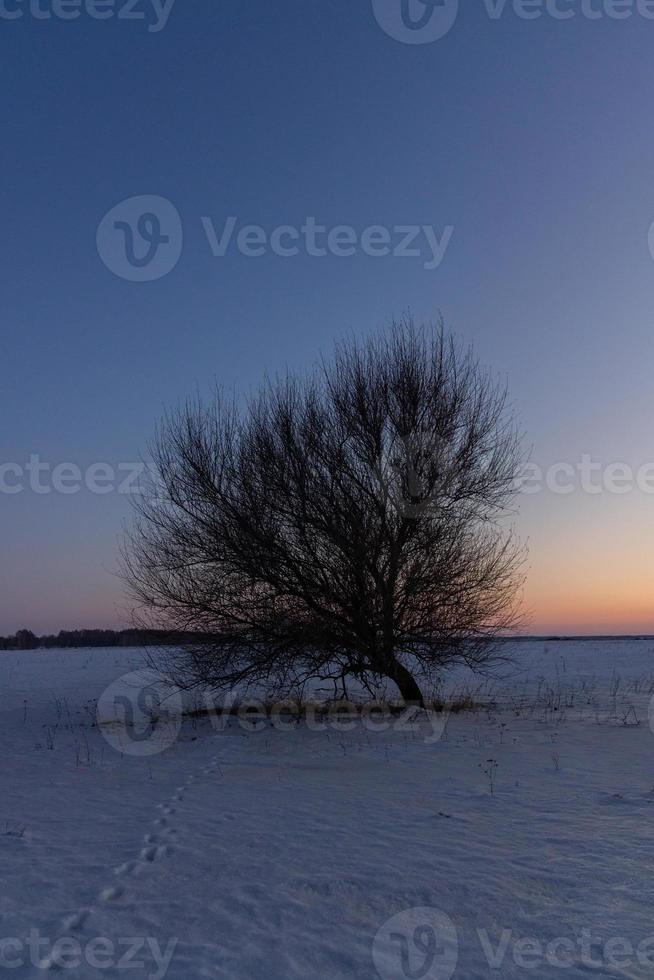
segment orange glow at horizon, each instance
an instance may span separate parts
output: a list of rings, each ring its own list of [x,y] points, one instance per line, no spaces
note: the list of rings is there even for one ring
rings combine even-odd
[[[528,618],[527,633],[589,633],[654,634],[654,499],[604,495],[596,498],[581,496],[550,498],[545,506],[547,521],[533,519],[523,608]],[[535,515],[536,508],[530,504],[528,508]]]

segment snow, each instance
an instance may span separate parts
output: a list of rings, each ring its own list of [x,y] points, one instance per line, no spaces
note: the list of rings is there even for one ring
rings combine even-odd
[[[0,974],[29,979],[54,973],[89,980],[97,977],[240,978],[352,978],[385,980],[508,977],[651,977],[654,973],[654,739],[649,722],[649,703],[654,687],[654,641],[645,640],[521,641],[509,646],[514,659],[491,678],[474,678],[461,669],[444,679],[443,692],[459,696],[474,689],[480,710],[384,724],[345,723],[267,725],[248,731],[238,719],[182,718],[172,708],[142,744],[119,725],[94,725],[106,689],[126,689],[120,678],[144,668],[143,652],[126,649],[0,653],[0,868]]]

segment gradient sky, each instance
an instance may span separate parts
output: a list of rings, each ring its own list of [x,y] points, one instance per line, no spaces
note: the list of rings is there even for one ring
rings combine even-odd
[[[465,0],[453,30],[435,43],[405,45],[383,33],[368,0],[177,0],[165,29],[152,34],[143,21],[35,19],[26,4],[23,18],[0,21],[2,116],[0,461],[23,465],[33,453],[50,464],[137,461],[162,410],[195,391],[208,392],[213,379],[247,392],[266,371],[303,367],[350,329],[365,335],[410,307],[418,319],[438,315],[507,383],[535,462],[543,465],[582,458],[639,465],[654,459],[654,265],[647,244],[654,213],[654,22],[641,17],[524,21],[508,6],[500,19],[490,19],[481,0]],[[525,602],[534,632],[654,632],[654,494],[590,495],[579,489],[565,496],[544,491],[524,499],[517,525],[530,550]],[[0,632],[124,625],[115,547],[130,506],[125,494],[37,494],[29,490],[0,496]],[[212,256],[199,218],[209,215],[219,228],[230,214],[243,223],[301,225],[310,214],[326,225],[454,225],[455,232],[440,268],[426,271],[420,258],[246,256],[232,249],[223,259]],[[136,195],[160,195],[174,203],[183,220],[184,249],[177,267],[158,282],[126,282],[106,269],[95,246],[98,223],[116,203]]]

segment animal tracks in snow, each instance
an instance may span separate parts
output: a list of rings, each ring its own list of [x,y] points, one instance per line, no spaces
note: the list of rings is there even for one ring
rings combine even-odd
[[[124,893],[124,889],[120,886],[110,886],[103,889],[100,893],[98,897],[99,902],[103,903],[107,903],[115,901],[120,898],[121,898]]]
[[[65,917],[62,921],[62,925],[67,932],[81,927],[91,913],[90,909],[85,908]]]
[[[119,876],[134,875],[139,873],[141,867],[138,861],[128,861],[119,866],[114,869],[114,875]]]
[[[153,819],[150,830],[143,835],[143,842],[135,859],[125,861],[113,868],[114,878],[120,879],[118,883],[107,885],[100,890],[97,896],[95,906],[82,908],[66,916],[60,921],[65,932],[72,932],[83,928],[87,920],[97,908],[110,906],[125,898],[126,889],[123,883],[126,879],[139,875],[149,867],[172,856],[175,851],[173,844],[180,838],[180,831],[170,824],[177,814],[177,807],[183,804],[186,793],[205,777],[214,775],[220,769],[218,755],[211,762],[204,766],[199,777],[191,773],[182,785],[176,787],[170,799],[156,805],[160,815]]]

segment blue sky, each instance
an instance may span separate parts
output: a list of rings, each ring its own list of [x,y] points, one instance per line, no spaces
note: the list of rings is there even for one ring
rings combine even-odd
[[[650,107],[654,93],[654,19],[584,18],[580,2],[559,5],[576,11],[570,20],[520,18],[509,4],[494,21],[482,1],[467,0],[450,32],[432,43],[404,44],[382,31],[370,2],[177,0],[164,29],[151,33],[145,20],[36,19],[28,5],[6,0],[3,10],[22,9],[20,19],[0,19],[0,75],[2,82],[2,360],[0,461],[22,465],[34,454],[51,464],[137,461],[162,410],[195,391],[208,392],[214,380],[247,392],[265,372],[304,367],[348,330],[365,335],[410,308],[418,318],[445,320],[508,384],[535,461],[577,461],[582,455],[639,465],[653,458],[654,263],[648,248],[648,230],[654,218],[654,138]],[[647,593],[651,577],[653,495],[553,495],[545,491],[525,500],[517,528],[531,546],[526,600],[536,629],[654,631],[654,614]],[[130,508],[125,494],[36,494],[0,494],[0,632],[122,623],[121,586],[115,576],[117,539]],[[228,217],[269,230],[281,225],[301,226],[309,215],[328,227],[423,225],[455,228],[440,267],[425,270],[423,257],[243,255],[232,246],[224,257],[213,256],[200,219],[210,217],[218,231]],[[183,226],[183,252],[170,274],[151,282],[127,282],[105,267],[95,242],[99,222],[118,203],[139,195],[159,195],[175,205]]]

